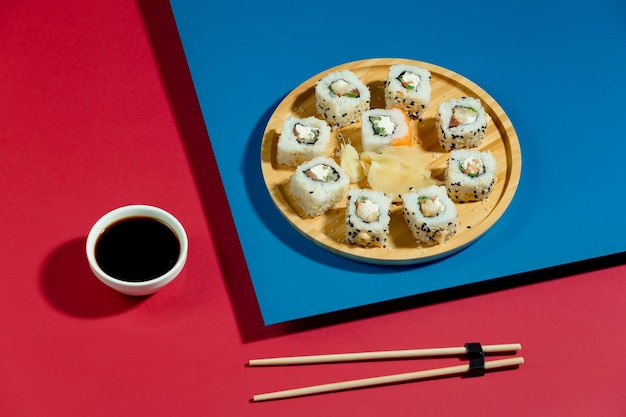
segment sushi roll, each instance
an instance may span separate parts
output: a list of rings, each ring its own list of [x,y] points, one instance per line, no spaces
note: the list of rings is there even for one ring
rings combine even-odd
[[[390,109],[373,109],[363,112],[361,119],[361,141],[363,151],[370,151],[379,152],[385,147],[390,145],[395,146],[410,146],[412,135],[408,117],[402,110],[395,108]]]
[[[346,238],[349,243],[365,247],[385,247],[389,234],[389,227],[391,212],[391,198],[382,192],[368,189],[361,189],[353,188],[348,193],[345,218],[346,228]]]
[[[359,120],[362,113],[370,108],[371,95],[369,90],[365,84],[351,70],[344,70],[330,73],[318,81],[315,88],[315,93],[316,107],[318,114],[324,118],[333,130],[352,124]]]
[[[496,161],[491,152],[489,151],[482,152],[477,150],[467,149],[451,150],[445,176],[445,184],[448,194],[453,201],[461,203],[484,200],[492,191],[497,181],[496,166]]]
[[[307,216],[314,217],[321,215],[343,199],[347,195],[350,184],[350,179],[333,159],[324,157],[317,157],[298,166],[289,181],[289,192],[294,201]]]
[[[395,64],[390,66],[385,84],[385,102],[387,108],[393,107],[397,107],[406,112],[409,117],[421,120],[430,103],[431,93],[431,73],[426,69],[418,66],[401,64]]]
[[[480,145],[485,135],[487,128],[487,117],[484,109],[479,99],[468,97],[464,97],[440,103],[436,120],[436,125],[439,142],[442,148],[446,151],[450,151],[456,149],[463,149],[476,147]]]
[[[414,238],[421,244],[425,246],[430,246],[445,242],[455,235],[458,227],[458,216],[456,207],[447,194],[444,186],[433,185],[419,189],[415,192],[406,193],[402,195],[403,215],[409,227]]]
[[[328,156],[332,150],[330,147],[330,127],[326,122],[315,117],[299,118],[290,115],[284,122],[282,128],[277,144],[277,162],[283,165],[295,167],[303,163],[316,157],[324,156]]]

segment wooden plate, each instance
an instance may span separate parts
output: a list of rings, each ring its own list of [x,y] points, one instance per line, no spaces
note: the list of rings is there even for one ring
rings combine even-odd
[[[517,188],[521,172],[521,152],[517,136],[512,123],[498,103],[481,88],[471,81],[453,71],[428,63],[404,59],[379,58],[347,63],[327,70],[302,83],[284,98],[269,120],[264,133],[261,150],[261,168],[268,190],[280,213],[299,231],[314,242],[334,253],[358,261],[377,264],[412,264],[429,261],[453,254],[473,242],[489,230],[508,208]],[[431,71],[431,101],[422,121],[413,121],[413,131],[417,132],[418,140],[413,145],[429,156],[428,165],[433,177],[442,179],[449,155],[439,147],[435,129],[435,119],[439,103],[454,98],[469,96],[479,98],[490,118],[486,135],[479,149],[492,151],[497,163],[497,183],[487,201],[458,204],[459,224],[457,234],[445,243],[423,248],[417,244],[403,218],[400,205],[393,207],[387,248],[365,248],[354,246],[346,242],[344,220],[346,199],[324,214],[315,218],[302,217],[299,208],[290,202],[286,186],[295,169],[279,165],[276,161],[276,146],[283,122],[290,115],[301,117],[315,116],[321,118],[316,112],[314,88],[318,80],[330,72],[348,69],[352,71],[369,87],[372,96],[371,108],[384,108],[384,84],[388,69],[391,64],[419,65]],[[338,133],[349,140],[360,152],[360,123],[357,123],[337,130],[331,133],[333,144],[339,146]]]

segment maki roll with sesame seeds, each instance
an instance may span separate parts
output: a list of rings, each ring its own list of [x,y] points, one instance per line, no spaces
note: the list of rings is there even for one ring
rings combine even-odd
[[[415,192],[406,193],[402,195],[402,212],[412,234],[418,243],[424,246],[429,246],[444,243],[456,234],[458,225],[458,217],[456,206],[448,196],[444,186],[434,186],[423,187]]]
[[[421,120],[430,103],[431,93],[431,73],[426,69],[418,66],[401,64],[395,64],[390,66],[385,84],[385,103],[387,108],[394,107],[402,109],[410,118]]]
[[[476,147],[480,145],[485,135],[487,128],[487,118],[486,113],[479,99],[468,97],[464,97],[440,103],[436,120],[436,126],[439,142],[442,148],[446,151],[450,151],[456,149],[463,149]]]
[[[491,152],[465,149],[451,151],[446,170],[445,179],[445,184],[449,197],[454,201],[460,203],[479,201],[486,199],[492,191],[497,181],[496,161]]]
[[[317,157],[298,166],[289,181],[289,192],[294,201],[307,216],[314,217],[321,215],[339,202],[347,195],[350,184],[350,180],[348,176],[342,169],[333,159],[325,157]]]
[[[323,120],[313,117],[301,118],[290,116],[284,122],[282,128],[277,144],[277,163],[284,165],[294,167],[314,158],[322,156],[327,156],[333,151],[330,147],[330,126]]]
[[[365,247],[385,247],[389,234],[389,226],[391,215],[391,198],[382,192],[368,189],[361,189],[353,188],[348,193],[345,217],[346,229],[346,238],[349,243]]]
[[[366,85],[351,70],[344,70],[329,73],[317,82],[315,89],[315,93],[316,107],[318,114],[324,118],[333,130],[352,124],[359,120],[362,113],[370,108],[371,94]]]
[[[412,132],[408,117],[399,109],[393,108],[391,109],[373,109],[363,112],[361,119],[361,142],[363,151],[371,151],[378,152],[387,146],[411,146]]]

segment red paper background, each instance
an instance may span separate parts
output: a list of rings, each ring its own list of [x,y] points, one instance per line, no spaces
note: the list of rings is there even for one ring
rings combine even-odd
[[[624,315],[626,283],[622,255],[527,276],[528,285],[511,287],[504,282],[445,292],[433,299],[422,297],[269,327],[263,325],[168,2],[164,1],[6,1],[0,4],[0,218],[2,233],[0,244],[0,416],[320,416],[428,415],[433,416],[625,416],[623,389],[626,383]],[[189,263],[175,283],[151,297],[127,298],[103,286],[90,273],[84,254],[84,239],[96,218],[118,206],[139,203],[157,205],[175,214],[186,227],[190,242]],[[459,358],[273,368],[247,368],[246,360],[259,357],[462,345],[470,340],[491,343],[521,342],[526,363],[518,369],[488,374],[482,378],[447,378],[257,404],[248,402],[253,394],[314,384],[460,364]]]

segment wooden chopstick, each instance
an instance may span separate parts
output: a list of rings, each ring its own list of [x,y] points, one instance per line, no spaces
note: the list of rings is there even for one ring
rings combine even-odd
[[[266,366],[297,365],[323,363],[342,362],[374,360],[383,360],[413,358],[425,357],[462,355],[468,353],[465,346],[459,347],[434,348],[381,351],[348,353],[317,355],[284,357],[257,359],[252,359],[248,361],[248,366]],[[521,350],[521,345],[517,343],[511,344],[483,345],[482,348],[484,353],[491,353],[514,352]]]
[[[412,381],[422,379],[454,375],[466,373],[470,371],[470,365],[460,365],[448,367],[398,374],[324,384],[267,393],[254,395],[252,401],[257,402],[281,399],[339,391],[358,388]],[[489,370],[498,368],[518,366],[524,363],[523,357],[516,357],[512,358],[490,361],[485,361],[484,366],[485,370]]]

